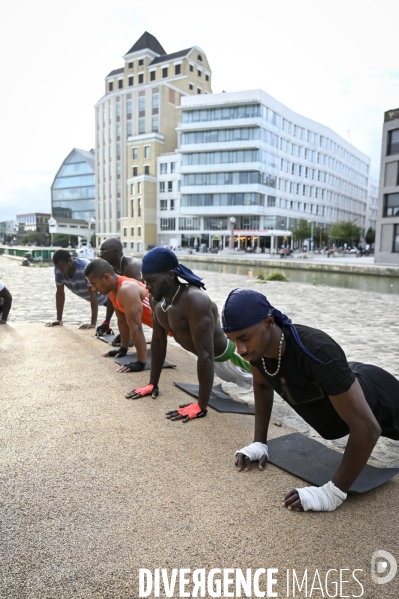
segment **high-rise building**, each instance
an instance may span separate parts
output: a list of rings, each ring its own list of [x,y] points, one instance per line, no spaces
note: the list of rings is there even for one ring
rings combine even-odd
[[[370,177],[369,182],[368,199],[366,223],[365,230],[371,229],[376,230],[377,216],[378,203],[379,187],[379,181],[371,178]]]
[[[89,221],[94,218],[96,209],[95,200],[94,150],[87,151],[76,148],[74,148],[68,155],[59,169],[53,181],[51,188],[52,215],[56,218],[78,219]]]
[[[119,237],[127,248],[140,251],[153,246],[157,243],[157,157],[162,153],[174,151],[178,146],[178,135],[176,128],[180,118],[179,108],[183,96],[211,93],[211,70],[205,54],[197,45],[168,55],[154,35],[145,32],[123,57],[124,66],[110,72],[105,79],[105,94],[96,105],[96,199],[97,241],[98,245],[108,237]]]
[[[364,230],[366,226],[369,170],[370,159],[329,128],[294,112],[262,90],[255,90],[183,98],[180,110],[181,118],[177,130],[180,136],[180,152],[159,156],[158,189],[159,230],[157,242],[172,245],[195,245],[204,244],[211,247],[228,247],[230,240],[230,217],[235,219],[235,247],[243,248],[276,250],[289,231],[297,225],[299,219],[306,219],[316,227],[325,228],[337,221],[353,221]],[[171,164],[180,165],[180,174],[171,174]]]
[[[375,250],[375,259],[376,263],[382,263],[399,265],[399,108],[385,112],[384,117],[381,158],[380,182],[377,219]]]

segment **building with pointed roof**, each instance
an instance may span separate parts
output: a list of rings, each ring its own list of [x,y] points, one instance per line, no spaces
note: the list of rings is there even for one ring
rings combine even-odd
[[[158,40],[148,32],[144,32],[123,57],[124,66],[113,70],[105,77],[105,93],[96,105],[96,200],[97,242],[99,246],[106,237],[119,237],[126,248],[135,251],[145,250],[157,243],[157,157],[166,152],[173,152],[178,146],[178,133],[176,128],[180,120],[179,107],[183,96],[211,93],[211,69],[205,54],[201,48],[195,46],[168,54]]]

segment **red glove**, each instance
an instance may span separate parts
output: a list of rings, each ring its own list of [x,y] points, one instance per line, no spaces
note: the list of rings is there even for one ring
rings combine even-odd
[[[205,416],[207,412],[207,410],[202,410],[202,409],[197,402],[196,404],[189,404],[188,406],[180,408],[176,411],[181,415],[187,417],[191,420],[192,419]]]
[[[148,395],[152,395],[154,398],[159,395],[159,391],[158,386],[156,386],[152,384],[149,384],[145,386],[145,387],[133,389],[133,390],[125,395],[126,398],[131,399],[137,399]]]

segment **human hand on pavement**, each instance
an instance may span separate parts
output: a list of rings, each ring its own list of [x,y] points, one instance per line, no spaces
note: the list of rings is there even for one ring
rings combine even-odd
[[[172,421],[181,420],[185,423],[192,419],[205,417],[207,413],[207,410],[202,410],[198,403],[193,404],[186,404],[180,405],[178,410],[173,410],[166,413],[166,417]]]
[[[91,329],[96,327],[96,325],[92,324],[82,324],[77,328],[82,329]]]
[[[125,397],[129,399],[138,399],[146,396],[151,395],[153,399],[156,399],[159,393],[159,389],[157,385],[149,384],[144,387],[136,388],[126,394]]]
[[[57,321],[52,321],[45,324],[46,327],[61,326],[63,326],[63,322],[60,320],[55,320]]]

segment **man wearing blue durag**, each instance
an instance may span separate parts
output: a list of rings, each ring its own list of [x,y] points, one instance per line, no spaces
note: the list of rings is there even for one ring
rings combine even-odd
[[[167,248],[156,247],[144,256],[142,263],[142,278],[149,292],[153,316],[153,333],[151,345],[151,371],[149,385],[135,389],[125,396],[131,399],[137,399],[146,395],[158,396],[158,384],[166,354],[168,331],[181,346],[198,357],[197,366],[199,389],[198,403],[182,405],[179,409],[167,413],[168,418],[185,422],[206,415],[215,374],[226,381],[233,382],[247,389],[252,389],[252,381],[251,366],[236,354],[234,344],[227,339],[221,328],[216,305],[203,290],[204,284],[201,279],[185,266],[179,263],[175,254]]]
[[[380,435],[395,440],[399,440],[399,381],[389,373],[375,366],[356,362],[347,362],[344,351],[330,336],[320,330],[301,325],[293,325],[290,319],[272,306],[263,294],[249,289],[234,289],[227,298],[222,311],[222,328],[229,339],[233,341],[239,354],[252,365],[255,402],[255,431],[254,442],[236,452],[236,465],[239,470],[249,470],[251,461],[259,461],[259,469],[263,470],[268,459],[267,436],[275,391],[309,424],[325,439],[336,439],[350,434],[340,467],[329,482],[321,487],[307,487],[293,490],[284,497],[282,505],[293,511],[334,511],[346,498],[347,492],[364,467]]]

